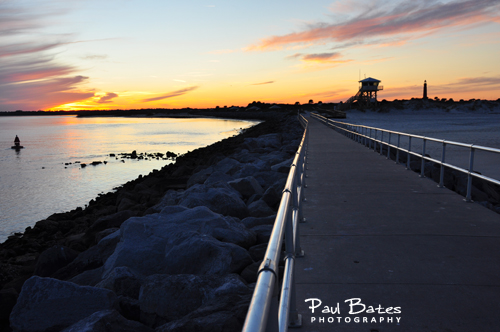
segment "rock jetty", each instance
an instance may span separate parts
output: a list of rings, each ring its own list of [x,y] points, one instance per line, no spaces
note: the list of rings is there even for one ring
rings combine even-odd
[[[50,331],[241,331],[256,277],[256,270],[264,255],[289,168],[303,133],[296,116],[280,112],[239,135],[177,157],[176,162],[130,182],[89,202],[88,207],[53,215],[29,228],[22,234],[15,234],[0,246],[0,330],[25,332]]]

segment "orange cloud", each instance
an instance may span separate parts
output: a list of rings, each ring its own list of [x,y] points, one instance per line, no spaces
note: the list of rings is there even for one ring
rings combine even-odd
[[[94,96],[94,91],[80,91],[79,86],[87,81],[88,77],[75,75],[76,67],[56,62],[54,54],[59,46],[66,44],[64,40],[67,36],[57,36],[51,35],[45,38],[32,38],[33,33],[39,36],[47,22],[63,12],[47,3],[41,3],[35,8],[19,2],[2,1],[0,7],[0,111],[12,111],[17,109],[30,110],[46,109],[60,105],[84,100]]]
[[[275,82],[276,81],[268,81],[266,82],[256,83],[250,85],[260,85],[271,84]]]
[[[111,99],[118,97],[118,94],[110,92],[108,92],[103,96],[99,97],[98,101],[95,102],[102,104],[105,103],[112,103],[112,101]]]
[[[196,86],[193,86],[191,87],[190,87],[174,91],[161,96],[143,99],[142,102],[148,102],[160,100],[180,96],[197,89],[198,88],[200,87]]]
[[[281,36],[273,36],[262,40],[256,45],[249,46],[246,50],[267,50],[281,48],[288,45],[310,43],[321,43],[326,41],[343,42],[348,42],[352,44],[364,44],[366,40],[376,37],[385,37],[397,35],[408,35],[419,33],[432,32],[446,27],[465,26],[474,23],[497,22],[500,9],[500,4],[498,0],[465,0],[442,3],[434,0],[422,1],[405,0],[393,8],[386,8],[382,3],[377,7],[371,9],[343,22],[331,24],[325,23],[312,24],[302,31]]]

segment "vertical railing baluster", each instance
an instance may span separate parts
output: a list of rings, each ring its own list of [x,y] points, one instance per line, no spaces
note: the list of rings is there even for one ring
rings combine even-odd
[[[383,140],[384,132],[385,131],[381,130],[381,134],[380,145],[380,155],[382,155],[382,147],[383,143],[382,145]]]
[[[391,158],[390,157],[390,152],[391,136],[391,132],[389,132],[388,145],[387,155],[387,159]]]
[[[421,166],[421,172],[420,177],[425,177],[425,158],[426,144],[426,140],[424,136],[423,141],[422,153]]]
[[[470,202],[472,201],[471,195],[472,187],[472,177],[474,158],[474,154],[475,150],[471,144],[470,151],[469,170],[468,174],[467,189],[467,193],[465,201]]]
[[[446,142],[444,141],[443,140],[442,147],[441,165],[440,168],[440,178],[439,187],[442,188],[444,187],[444,168],[445,158]]]
[[[410,162],[411,158],[411,141],[412,137],[411,136],[407,136],[409,137],[408,146],[407,161],[407,165],[406,169],[409,170],[411,170]]]
[[[402,136],[398,133],[397,151],[396,152],[396,164],[399,164],[399,156],[400,150],[399,152],[400,146],[400,136]]]

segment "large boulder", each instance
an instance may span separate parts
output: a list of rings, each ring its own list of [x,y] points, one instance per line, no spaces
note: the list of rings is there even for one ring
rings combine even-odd
[[[105,279],[95,285],[98,287],[108,289],[112,291],[119,296],[126,296],[134,299],[138,299],[141,286],[142,280],[141,276],[137,275],[127,267],[117,267],[110,272]]]
[[[153,329],[135,321],[127,320],[115,310],[105,310],[96,312],[65,329],[61,332],[154,332]]]
[[[229,217],[224,217],[211,211],[205,207],[198,207],[190,209],[181,206],[165,207],[161,213],[131,218],[124,223],[121,228],[121,240],[115,251],[105,263],[104,276],[116,267],[127,266],[135,272],[145,275],[158,274],[177,274],[181,273],[200,274],[225,274],[239,271],[252,262],[247,251],[239,245],[249,247],[255,243],[255,235],[245,227],[239,220]]]
[[[132,211],[128,210],[124,210],[118,212],[111,215],[104,216],[96,220],[90,227],[87,233],[96,233],[103,230],[110,228],[115,228],[120,227],[123,222],[134,215]]]
[[[215,170],[221,172],[225,174],[232,175],[237,171],[238,171],[241,166],[240,162],[232,158],[224,158],[224,159],[217,163],[215,167]]]
[[[248,207],[250,211],[250,216],[257,217],[266,217],[275,214],[275,211],[274,211],[268,206],[266,202],[261,199],[254,202],[249,205]]]
[[[293,157],[289,159],[275,165],[271,166],[271,170],[276,172],[285,173],[289,173],[291,165],[293,161]]]
[[[116,295],[112,292],[106,289],[84,286],[79,286],[73,283],[49,278],[42,278],[37,276],[33,276],[25,282],[22,289],[17,302],[10,316],[11,327],[14,331],[21,332],[55,331],[60,330],[73,324],[85,318],[98,311],[114,309],[117,303]]]
[[[210,187],[219,187],[222,185],[234,180],[232,176],[225,173],[217,170],[210,175],[204,183],[205,186]]]
[[[63,280],[67,280],[75,277],[89,270],[94,270],[102,266],[104,263],[113,252],[120,239],[120,232],[117,231],[105,237],[96,245],[79,254],[73,261],[53,274],[52,277]],[[84,281],[78,278],[78,284],[82,283],[94,286],[93,282],[99,283],[100,279],[96,281],[95,274],[86,275]]]
[[[210,166],[210,167],[201,170],[195,173],[189,178],[187,182],[187,186],[188,188],[196,184],[200,184],[204,183],[213,172],[214,168]]]
[[[248,198],[254,194],[263,195],[263,189],[255,178],[249,175],[248,177],[236,179],[236,180],[228,182],[227,184],[239,192],[244,198]]]
[[[228,187],[209,187],[202,185],[194,185],[179,196],[177,204],[190,208],[201,206],[205,206],[214,212],[229,216],[233,216],[241,219],[248,216],[248,209],[245,203],[240,197],[238,192]]]
[[[208,332],[216,332],[241,331],[248,309],[251,297],[251,291],[247,294],[230,294],[211,299],[205,303],[199,308],[180,319],[168,323],[156,328],[156,332],[183,332],[187,331]]]
[[[232,274],[223,276],[179,274],[180,275],[154,275],[147,277],[142,287],[139,300],[141,313],[141,321],[149,326],[156,327],[170,321],[180,319],[200,307],[208,301],[222,297],[229,294],[245,294],[250,291],[239,276]]]
[[[35,268],[34,275],[45,277],[49,277],[57,271],[70,263],[77,257],[79,253],[74,250],[64,246],[59,245],[55,245],[41,253],[37,261]]]

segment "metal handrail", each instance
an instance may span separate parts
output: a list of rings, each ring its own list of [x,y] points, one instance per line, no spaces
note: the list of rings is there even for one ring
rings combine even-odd
[[[500,180],[485,176],[474,171],[473,167],[475,151],[486,151],[500,154],[500,149],[488,147],[472,144],[468,144],[446,140],[389,130],[373,127],[353,124],[332,120],[317,114],[311,114],[316,118],[326,124],[343,133],[350,138],[371,148],[376,149],[376,143],[379,143],[380,154],[382,154],[382,145],[387,146],[387,158],[389,158],[391,148],[397,149],[396,162],[399,163],[399,150],[408,153],[406,167],[410,170],[410,154],[421,159],[421,172],[420,176],[424,178],[425,166],[425,161],[430,161],[440,165],[440,176],[439,187],[444,187],[444,167],[453,169],[468,175],[466,196],[465,200],[468,202],[472,201],[472,178],[475,177],[500,186]],[[463,147],[470,149],[469,162],[469,168],[467,169],[445,162],[446,148],[449,145]],[[442,143],[442,149],[441,160],[436,159],[426,156],[426,144],[428,141]],[[422,153],[411,150],[411,138],[422,139]],[[405,149],[400,146],[400,141],[401,137],[408,137],[408,149]],[[391,135],[397,135],[398,139],[397,145],[390,143]],[[383,140],[384,133],[389,134],[388,142]],[[377,139],[377,132],[380,132],[380,139]]]
[[[288,176],[263,262],[259,267],[257,280],[242,332],[271,331],[285,332],[290,327],[301,327],[301,317],[296,308],[294,273],[295,258],[304,255],[300,245],[298,223],[303,220],[301,204],[305,177],[304,173],[308,135],[307,121],[303,116],[299,116],[299,121],[305,129],[301,142],[292,163]],[[275,285],[279,283],[279,263],[283,241],[285,241],[285,266],[279,304],[277,298],[280,289]]]

